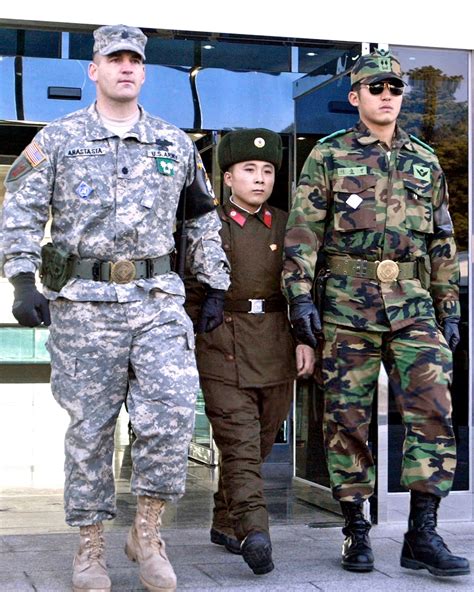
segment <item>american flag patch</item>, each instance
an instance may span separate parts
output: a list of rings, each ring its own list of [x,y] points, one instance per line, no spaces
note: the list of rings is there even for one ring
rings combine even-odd
[[[39,146],[33,141],[25,148],[23,152],[30,164],[34,167],[38,166],[42,162],[47,158],[42,152]]]

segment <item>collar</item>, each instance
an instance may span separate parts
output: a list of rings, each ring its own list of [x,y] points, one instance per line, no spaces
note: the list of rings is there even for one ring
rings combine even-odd
[[[268,228],[272,228],[272,211],[263,203],[257,212],[251,213],[235,204],[230,199],[223,205],[224,212],[226,216],[242,227],[246,224],[248,218],[252,216],[258,219]]]
[[[85,135],[87,140],[103,140],[115,136],[115,134],[104,126],[96,108],[95,102],[88,107],[86,111],[88,115],[85,125]],[[121,139],[132,137],[137,139],[140,143],[153,144],[156,142],[156,132],[153,131],[153,126],[150,125],[149,116],[142,106],[138,105],[140,114],[138,120],[129,132]]]
[[[380,141],[378,137],[360,120],[353,129],[356,135],[356,138],[360,145],[365,145],[374,144]],[[404,146],[411,151],[415,151],[411,140],[406,132],[396,124],[395,131],[391,149],[399,149]]]

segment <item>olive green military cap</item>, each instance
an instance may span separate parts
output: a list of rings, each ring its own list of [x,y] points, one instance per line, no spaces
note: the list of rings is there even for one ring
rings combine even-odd
[[[354,65],[351,72],[351,86],[359,82],[371,83],[389,79],[396,79],[403,82],[400,62],[388,51],[382,50],[377,50],[372,53],[361,56]]]
[[[222,171],[226,171],[232,165],[239,162],[254,160],[269,162],[274,165],[276,170],[280,168],[282,160],[282,141],[280,135],[266,128],[253,128],[234,131],[227,133],[221,140],[218,146],[218,162]]]
[[[109,55],[115,52],[124,51],[131,51],[136,53],[141,56],[145,61],[145,46],[147,42],[147,38],[143,32],[138,28],[124,25],[107,25],[99,28],[94,31],[94,41],[93,54],[97,53],[101,55]]]

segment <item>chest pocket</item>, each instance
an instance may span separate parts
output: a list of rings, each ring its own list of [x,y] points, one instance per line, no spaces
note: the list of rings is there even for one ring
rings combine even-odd
[[[335,230],[342,232],[347,232],[365,229],[372,229],[376,227],[376,211],[375,188],[377,180],[376,176],[366,175],[365,176],[337,178],[333,184],[334,206],[334,224]]]
[[[406,216],[405,221],[406,227],[419,232],[426,233],[433,233],[433,216],[432,193],[432,184],[423,184],[415,179],[405,177],[403,181],[406,195]]]

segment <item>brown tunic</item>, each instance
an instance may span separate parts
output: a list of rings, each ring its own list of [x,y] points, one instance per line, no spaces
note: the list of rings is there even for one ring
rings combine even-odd
[[[246,312],[225,312],[224,323],[212,332],[198,335],[196,347],[198,368],[201,377],[218,380],[244,388],[271,386],[284,383],[295,378],[296,373],[294,353],[295,346],[291,334],[286,308],[281,311],[262,314],[250,314]],[[256,215],[251,215],[227,201],[218,211],[222,224],[221,234],[223,246],[231,265],[231,286],[226,295],[226,302],[241,301],[249,298],[273,300],[281,298],[280,282],[283,259],[283,242],[287,218],[287,213],[265,204]],[[187,284],[188,312],[196,318],[202,294],[196,286]]]

